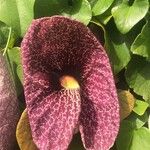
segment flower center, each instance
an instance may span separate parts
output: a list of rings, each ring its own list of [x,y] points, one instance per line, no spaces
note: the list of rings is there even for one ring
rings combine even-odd
[[[61,86],[65,88],[66,89],[78,89],[80,87],[78,82],[74,77],[67,75],[62,76],[59,80],[61,85]]]

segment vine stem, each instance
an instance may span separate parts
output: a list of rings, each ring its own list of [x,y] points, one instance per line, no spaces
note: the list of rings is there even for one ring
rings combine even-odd
[[[10,26],[9,31],[9,33],[8,38],[5,49],[4,48],[3,57],[5,55],[8,48],[11,37],[12,29]]]

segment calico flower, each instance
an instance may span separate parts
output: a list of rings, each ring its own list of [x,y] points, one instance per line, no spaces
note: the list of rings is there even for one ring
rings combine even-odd
[[[113,144],[117,135],[119,126],[119,108],[116,90],[110,65],[109,60],[104,49],[88,28],[81,23],[61,16],[53,16],[34,20],[24,38],[22,44],[22,54],[24,74],[24,88],[29,120],[31,127],[33,139],[35,143],[40,150],[66,150],[75,132],[79,130],[84,147],[88,150],[108,150]]]
[[[20,115],[19,115],[20,113],[18,105],[17,95],[16,93],[14,84],[11,77],[10,73],[8,69],[8,65],[3,55],[0,52],[0,150],[10,150],[14,149],[15,143],[15,134],[17,123],[19,119]]]

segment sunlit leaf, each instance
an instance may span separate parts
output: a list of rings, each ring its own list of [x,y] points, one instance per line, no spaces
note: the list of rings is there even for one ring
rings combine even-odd
[[[19,146],[21,150],[37,150],[37,148],[33,141],[31,132],[30,125],[28,119],[27,110],[25,109],[21,116],[21,117],[18,123],[16,131],[16,135]]]
[[[132,144],[130,146],[130,150],[139,150],[137,149],[142,150],[150,150],[150,146],[149,142],[150,138],[150,130],[146,129],[148,128],[143,127],[141,128],[136,130],[135,129],[133,133]]]
[[[141,32],[135,40],[131,47],[131,51],[135,54],[140,55],[144,57],[148,57],[146,58],[150,59],[150,21],[148,21],[143,27],[142,31]]]
[[[112,9],[112,14],[117,27],[121,33],[125,34],[126,33],[137,23],[145,16],[149,8],[149,4],[148,0],[135,0],[131,6],[129,5],[129,1],[125,0],[121,3],[121,4],[117,6]]]
[[[94,16],[99,15],[103,13],[110,7],[114,0],[106,0],[108,1],[104,0],[97,0],[97,1],[94,5],[92,9],[93,13]]]
[[[135,103],[135,107],[134,105],[133,111],[139,115],[143,115],[145,112],[149,105],[148,103],[140,100],[136,100]]]
[[[114,3],[110,4],[110,7],[103,13],[99,15],[95,16],[94,16],[97,20],[103,24],[105,24],[105,25],[109,22],[112,17],[111,11],[113,7],[118,5],[124,0],[112,0],[113,2]],[[98,0],[94,0],[92,4],[90,5],[94,6],[94,5],[97,1]]]
[[[120,105],[120,114],[121,120],[122,120],[128,116],[132,111],[134,107],[135,99],[132,94],[128,91],[123,90],[119,90],[118,92],[118,96]]]
[[[35,0],[4,0],[0,0],[0,20],[2,21],[14,29],[18,35],[22,35],[23,36],[26,31],[27,28],[33,18],[33,8],[34,2]]]

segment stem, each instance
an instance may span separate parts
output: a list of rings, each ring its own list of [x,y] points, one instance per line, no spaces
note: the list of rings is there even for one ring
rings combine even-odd
[[[12,29],[10,26],[9,31],[9,33],[8,38],[5,49],[4,48],[3,56],[4,56],[8,48],[11,37]]]

